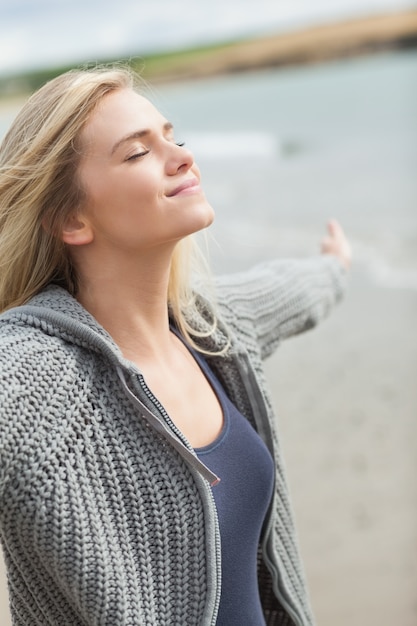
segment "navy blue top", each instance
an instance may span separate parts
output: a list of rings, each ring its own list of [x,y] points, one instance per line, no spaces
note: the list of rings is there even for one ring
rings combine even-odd
[[[261,530],[272,495],[274,479],[274,467],[272,458],[265,444],[250,424],[229,400],[220,384],[201,355],[193,352],[194,357],[214,389],[223,410],[224,422],[221,433],[214,442],[205,447],[196,449],[197,456],[213,471],[220,477],[221,482],[212,489],[217,509],[220,529],[222,556],[222,584],[220,605],[216,626],[266,626],[260,602],[257,577],[257,553]]]

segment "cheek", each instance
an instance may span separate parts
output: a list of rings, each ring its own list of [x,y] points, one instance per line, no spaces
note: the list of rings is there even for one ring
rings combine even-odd
[[[141,162],[140,167],[134,165],[108,168],[99,167],[94,163],[87,162],[79,170],[79,181],[85,192],[85,200],[84,205],[86,215],[90,217],[96,228],[107,230],[112,227],[124,230],[129,223],[136,226],[142,220],[146,221],[155,211],[159,203],[165,197],[160,174],[152,167],[145,168]]]

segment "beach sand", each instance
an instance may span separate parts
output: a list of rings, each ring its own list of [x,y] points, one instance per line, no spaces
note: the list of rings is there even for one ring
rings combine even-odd
[[[416,384],[417,362],[417,291],[378,288],[360,272],[354,269],[348,297],[320,327],[284,343],[267,363],[267,371],[277,411],[282,444],[285,454],[302,549],[318,626],[415,626],[417,621],[417,490],[415,478],[417,467],[417,389]],[[2,570],[0,605],[0,626],[9,626],[4,577]]]

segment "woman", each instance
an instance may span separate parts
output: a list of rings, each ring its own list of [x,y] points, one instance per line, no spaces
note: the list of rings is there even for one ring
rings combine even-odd
[[[7,567],[12,617],[15,625],[243,625],[248,626],[313,624],[298,553],[274,419],[261,365],[281,339],[314,326],[341,296],[350,259],[349,245],[338,223],[331,222],[321,257],[307,261],[277,261],[216,282],[217,306],[200,275],[195,278],[195,249],[189,236],[211,225],[214,213],[201,188],[199,171],[189,150],[175,142],[172,125],[136,90],[128,70],[101,70],[68,72],[41,88],[23,108],[3,141],[0,154],[0,296],[1,388],[0,468],[1,534]]]

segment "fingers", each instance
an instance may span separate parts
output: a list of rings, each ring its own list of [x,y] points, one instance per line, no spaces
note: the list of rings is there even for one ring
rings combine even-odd
[[[349,269],[351,262],[351,248],[348,240],[346,237],[342,228],[337,220],[331,218],[327,225],[327,235],[321,240],[321,252],[324,254],[331,254],[337,257],[345,269]]]
[[[335,238],[337,237],[344,236],[344,233],[342,228],[340,224],[337,220],[333,219],[330,219],[327,224],[327,229],[330,236]]]
[[[321,241],[320,246],[321,253],[330,253],[332,250],[333,239],[330,237],[323,237]]]

